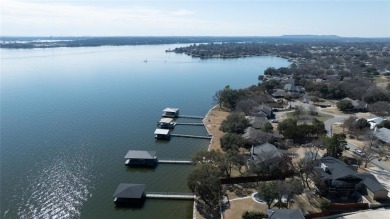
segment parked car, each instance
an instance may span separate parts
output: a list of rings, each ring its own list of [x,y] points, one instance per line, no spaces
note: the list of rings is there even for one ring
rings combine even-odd
[[[354,149],[353,152],[358,155],[363,156],[366,154],[361,150],[359,149]]]

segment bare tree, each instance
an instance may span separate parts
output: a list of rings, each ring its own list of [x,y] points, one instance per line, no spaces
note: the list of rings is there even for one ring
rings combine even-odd
[[[346,130],[347,128],[347,130],[349,134],[352,130],[353,132],[352,128],[353,130],[356,125],[356,120],[359,119],[355,116],[352,116],[348,117],[348,118],[344,120],[344,122],[342,126],[343,128],[343,133],[345,128]]]
[[[318,111],[316,107],[312,105],[309,106],[310,115],[315,116],[319,115],[318,114]]]
[[[362,157],[365,164],[364,168],[365,167],[366,169],[369,163],[370,164],[375,158],[376,160],[377,155],[375,151],[369,148],[369,146],[365,145],[362,149]]]
[[[294,111],[295,112],[293,112],[297,119],[299,119],[300,115],[302,115],[304,111],[304,110],[303,106],[295,106]]]

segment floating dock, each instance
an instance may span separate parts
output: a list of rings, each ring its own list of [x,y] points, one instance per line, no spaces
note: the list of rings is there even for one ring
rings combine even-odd
[[[162,199],[171,199],[188,200],[193,200],[197,197],[193,194],[191,193],[177,193],[159,192],[148,192],[145,197],[147,198]]]
[[[186,115],[178,115],[178,118],[182,118],[197,119],[204,119],[204,117],[200,116]]]
[[[204,126],[204,124],[202,123],[176,123],[176,125],[184,125],[199,126]]]
[[[192,164],[192,161],[190,160],[183,160],[167,159],[161,159],[163,160],[158,160],[158,163],[161,164]]]
[[[178,134],[172,134],[169,136],[178,137],[183,137],[190,138],[205,139],[210,139],[213,137],[209,136],[198,136],[194,135]]]

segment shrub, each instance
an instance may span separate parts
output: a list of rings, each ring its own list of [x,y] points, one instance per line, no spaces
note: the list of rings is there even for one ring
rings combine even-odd
[[[267,215],[265,213],[256,211],[245,211],[242,215],[242,219],[258,219],[267,218]]]

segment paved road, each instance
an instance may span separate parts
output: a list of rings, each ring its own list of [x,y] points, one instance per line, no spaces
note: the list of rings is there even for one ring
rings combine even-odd
[[[379,159],[374,159],[374,160],[370,162],[372,163],[380,168],[384,169],[388,171],[390,171],[390,164],[389,164],[385,162],[377,160]],[[347,146],[351,152],[356,149],[361,149],[359,148],[355,145],[347,141]]]

